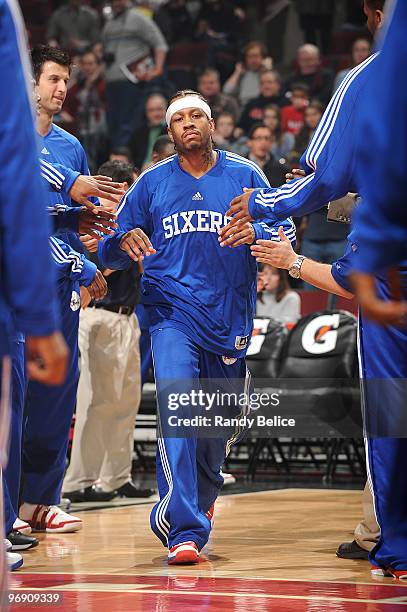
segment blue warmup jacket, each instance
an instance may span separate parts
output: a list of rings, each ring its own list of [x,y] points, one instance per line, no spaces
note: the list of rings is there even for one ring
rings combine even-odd
[[[379,272],[384,268],[404,261],[404,267],[407,261],[407,72],[407,1],[399,0],[395,6],[393,16],[383,43],[383,48],[377,63],[376,75],[367,86],[366,96],[361,102],[361,118],[358,142],[358,160],[357,173],[358,183],[366,206],[362,206],[356,211],[354,222],[359,247],[354,264],[359,270],[374,273]]]
[[[102,265],[112,268],[125,268],[131,260],[120,248],[120,241],[124,233],[136,227],[142,228],[149,237],[157,253],[144,259],[144,272],[142,282],[142,300],[148,307],[152,331],[165,327],[174,327],[186,333],[189,338],[208,351],[238,357],[244,357],[252,329],[256,295],[257,264],[246,244],[237,248],[220,247],[218,240],[218,229],[227,222],[226,213],[231,199],[242,192],[244,187],[260,187],[269,185],[266,177],[256,164],[230,152],[219,151],[216,165],[201,178],[196,179],[181,168],[177,154],[146,170],[126,193],[119,208],[119,232],[105,239],[98,247]],[[254,224],[257,239],[277,237],[278,225],[282,225],[291,241],[295,241],[295,228],[291,219],[275,225],[263,223]]]
[[[290,215],[299,216],[309,214],[319,209],[331,200],[337,199],[351,192],[357,192],[356,168],[358,160],[355,134],[361,118],[361,102],[365,97],[369,82],[376,77],[378,56],[374,54],[358,66],[349,72],[335,93],[325,112],[307,149],[301,159],[301,165],[307,175],[277,188],[261,189],[252,193],[249,202],[249,212],[254,219],[266,219],[275,222]]]
[[[42,144],[41,155],[43,176],[46,174],[44,170],[46,162],[51,165],[66,177],[60,190],[63,202],[66,206],[71,207],[78,206],[76,202],[71,198],[68,192],[70,187],[78,175],[73,172],[85,175],[90,174],[85,151],[77,138],[53,123],[50,130],[42,139]],[[77,226],[72,225],[73,231],[67,231],[62,227],[58,231],[58,235],[64,242],[69,243],[77,252],[85,252],[77,234]],[[62,222],[62,226],[67,222],[66,217]],[[93,197],[89,199],[98,202]]]
[[[8,339],[14,335],[11,313],[13,313],[15,328],[24,333],[35,335],[48,335],[56,330],[58,321],[55,288],[55,277],[48,246],[50,227],[45,208],[45,197],[41,182],[31,100],[29,62],[25,47],[24,28],[16,2],[0,0],[0,72],[3,86],[0,98],[0,114],[2,118],[0,130],[0,270],[0,354],[10,353]]]

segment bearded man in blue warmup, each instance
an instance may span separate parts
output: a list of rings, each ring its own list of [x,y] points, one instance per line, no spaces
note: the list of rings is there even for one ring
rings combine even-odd
[[[200,551],[209,539],[213,506],[223,482],[220,469],[231,443],[222,431],[218,437],[200,437],[196,434],[178,437],[168,435],[167,418],[169,406],[164,381],[177,381],[188,392],[198,381],[218,379],[223,391],[237,386],[247,392],[250,377],[244,359],[252,329],[256,295],[257,265],[250,255],[249,245],[259,238],[277,238],[278,227],[273,224],[259,223],[242,225],[234,236],[236,249],[222,249],[218,241],[218,230],[224,225],[229,198],[246,188],[266,186],[269,182],[257,165],[233,153],[213,150],[211,137],[215,128],[209,105],[199,93],[187,90],[178,93],[172,99],[166,116],[169,135],[178,153],[146,170],[137,180],[122,200],[118,213],[119,232],[103,241],[98,249],[104,267],[123,268],[132,260],[145,259],[142,285],[143,301],[148,309],[161,425],[165,435],[158,439],[157,474],[160,497],[151,514],[151,527],[168,550],[169,564],[198,563]],[[295,227],[290,219],[282,223],[290,239],[295,240]],[[192,413],[191,403],[183,409],[183,414]]]

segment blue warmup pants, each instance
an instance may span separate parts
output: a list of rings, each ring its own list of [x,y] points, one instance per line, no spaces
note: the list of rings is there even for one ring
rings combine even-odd
[[[141,366],[141,385],[148,381],[148,374],[152,365],[151,336],[149,330],[150,324],[148,312],[147,308],[143,304],[139,303],[136,307],[135,312],[139,323],[140,331],[140,338],[139,342]]]
[[[153,508],[150,519],[152,529],[164,545],[170,548],[180,542],[194,541],[200,551],[208,540],[211,528],[211,523],[205,514],[216,499],[223,484],[223,478],[219,472],[225,458],[229,440],[221,435],[217,437],[198,437],[192,432],[188,432],[188,437],[162,437],[158,438],[157,461],[157,478],[160,500]],[[239,387],[242,393],[247,392],[250,379],[244,359],[238,359],[230,365],[226,365],[221,356],[206,351],[189,339],[185,333],[173,328],[157,329],[152,332],[152,347],[159,408],[159,418],[164,431],[169,431],[164,425],[164,420],[168,418],[168,396],[164,386],[169,381],[176,381],[184,391],[197,386],[197,381],[204,379],[221,379],[223,393]],[[182,417],[197,415],[197,409],[187,405],[182,410]],[[235,411],[235,417],[242,410],[239,406]],[[241,436],[236,431],[235,441]]]
[[[405,425],[407,409],[407,328],[402,329],[389,326],[380,326],[362,317],[360,319],[360,349],[361,371],[364,399],[365,425],[367,429],[367,453],[369,480],[372,487],[376,516],[381,532],[379,541],[370,553],[369,558],[373,564],[385,568],[390,567],[394,569],[407,570],[407,437],[394,438],[394,433],[397,429],[397,420]],[[378,281],[378,291],[382,298],[389,299],[388,289],[384,282]],[[403,275],[405,294],[407,298],[407,276]],[[400,430],[400,435],[407,436],[404,425]]]
[[[59,298],[61,310],[61,329],[70,351],[69,365],[65,382],[58,386],[49,386],[33,381],[29,381],[27,397],[27,415],[25,427],[22,470],[23,474],[23,483],[21,501],[33,504],[53,505],[60,503],[61,491],[65,470],[70,428],[75,405],[79,377],[78,358],[78,341],[79,311],[71,299],[73,290],[79,294],[79,284],[70,280],[65,280],[59,288]]]
[[[8,462],[3,474],[4,511],[5,533],[7,534],[11,531],[18,514],[18,508],[21,473],[21,448],[24,406],[26,386],[25,363],[25,343],[21,341],[13,341],[12,346],[11,408],[10,413],[11,420],[10,425],[10,436]]]

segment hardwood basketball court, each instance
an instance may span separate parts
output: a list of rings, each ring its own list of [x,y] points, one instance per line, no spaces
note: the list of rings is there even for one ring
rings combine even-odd
[[[15,597],[41,594],[54,595],[53,602],[45,604],[48,609],[85,612],[179,612],[257,612],[282,611],[306,612],[344,611],[394,612],[407,605],[407,584],[386,578],[371,578],[369,562],[343,560],[336,557],[335,550],[340,542],[352,539],[352,530],[361,517],[361,491],[302,489],[279,490],[222,496],[216,504],[214,530],[203,554],[205,560],[195,566],[169,567],[166,562],[166,551],[150,530],[148,521],[152,503],[83,512],[84,528],[76,534],[39,535],[40,546],[24,554],[24,567],[12,575],[11,595]],[[18,611],[42,609],[44,605],[15,603],[10,609]]]

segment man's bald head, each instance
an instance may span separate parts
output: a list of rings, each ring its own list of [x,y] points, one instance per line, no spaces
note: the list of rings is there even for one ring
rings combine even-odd
[[[302,75],[312,74],[317,71],[320,64],[320,51],[318,47],[312,44],[305,44],[300,46],[297,52],[297,60],[300,71]]]

